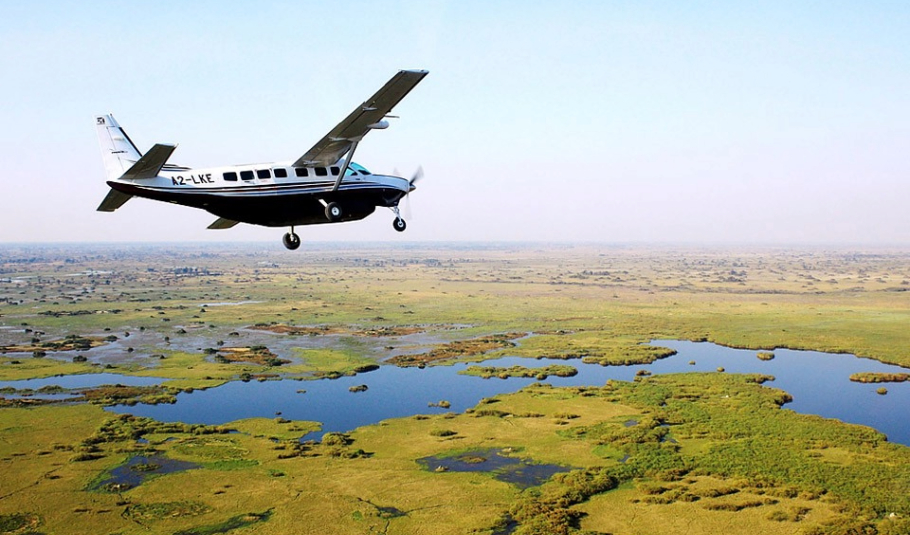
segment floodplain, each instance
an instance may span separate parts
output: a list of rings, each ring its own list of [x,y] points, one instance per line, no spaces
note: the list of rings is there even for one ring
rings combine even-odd
[[[47,377],[45,387],[0,392],[0,534],[50,533],[631,533],[910,533],[910,450],[873,429],[787,410],[788,395],[762,375],[707,372],[639,376],[632,380],[563,388],[536,382],[518,392],[486,398],[465,411],[449,411],[443,398],[420,414],[324,435],[319,442],[299,439],[320,429],[320,422],[289,420],[280,414],[213,425],[160,421],[128,414],[130,405],[161,403],[235,381],[293,381],[303,398],[310,383],[351,376],[368,388],[372,371],[383,366],[426,368],[470,361],[477,381],[568,375],[575,359],[611,367],[647,363],[671,356],[672,350],[646,344],[655,339],[706,341],[768,354],[782,348],[846,353],[910,368],[910,250],[643,248],[624,246],[515,244],[488,245],[340,246],[306,244],[294,254],[267,245],[183,246],[3,246],[0,250],[0,382]],[[60,376],[103,373],[162,380],[150,385],[108,384],[70,390],[53,383]],[[500,470],[460,470],[435,458],[481,466],[498,457],[516,459],[524,471],[553,467],[544,478],[510,479]],[[486,369],[482,361],[504,356],[527,357],[527,366]],[[540,369],[539,357],[562,359],[560,368]]]

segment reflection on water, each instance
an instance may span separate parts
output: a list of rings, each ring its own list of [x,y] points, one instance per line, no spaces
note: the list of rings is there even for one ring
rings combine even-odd
[[[427,404],[447,400],[451,411],[460,412],[477,404],[482,398],[515,391],[536,381],[528,378],[489,380],[458,374],[467,364],[422,369],[385,366],[369,375],[307,382],[305,395],[299,394],[300,381],[234,382],[212,389],[179,394],[174,405],[115,406],[112,411],[150,417],[167,422],[221,424],[242,418],[271,417],[279,411],[288,419],[323,422],[323,432],[343,432],[386,419],[447,411]],[[766,361],[758,359],[756,351],[725,348],[714,344],[656,339],[653,344],[678,350],[676,355],[648,365],[610,367],[571,361],[580,373],[573,377],[551,377],[544,381],[556,386],[601,385],[610,379],[632,381],[640,369],[656,374],[693,372],[716,372],[717,367],[724,367],[727,373],[759,373],[776,376],[776,380],[765,384],[789,392],[794,400],[785,407],[797,411],[869,426],[885,433],[891,441],[910,445],[910,427],[905,424],[910,416],[910,383],[888,384],[888,395],[880,396],[874,392],[880,385],[849,382],[849,375],[859,372],[907,372],[904,368],[850,355],[780,349],[774,351],[775,359]],[[514,356],[485,362],[492,366],[541,366],[567,363],[559,360],[530,360]],[[369,390],[354,394],[348,388],[367,383]]]

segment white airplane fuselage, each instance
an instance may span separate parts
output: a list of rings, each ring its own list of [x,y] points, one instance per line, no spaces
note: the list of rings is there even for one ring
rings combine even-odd
[[[156,178],[135,180],[125,179],[107,181],[111,188],[126,194],[203,209],[221,218],[239,222],[272,227],[279,227],[359,220],[373,213],[376,207],[395,207],[403,196],[413,187],[406,178],[384,175],[374,175],[355,163],[351,163],[338,189],[333,191],[341,166],[294,168],[291,161],[265,164],[215,167],[199,169],[164,167]],[[325,216],[325,206],[333,202],[345,207],[341,216],[336,222]]]

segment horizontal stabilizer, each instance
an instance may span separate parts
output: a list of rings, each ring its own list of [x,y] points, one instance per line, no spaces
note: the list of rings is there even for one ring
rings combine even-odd
[[[132,195],[111,189],[100,205],[98,206],[97,211],[108,212],[112,212],[121,206],[130,199]]]
[[[147,179],[157,177],[160,171],[176,148],[175,145],[156,144],[123,174],[122,179]]]
[[[215,229],[219,230],[224,229],[228,229],[235,226],[240,223],[237,221],[224,218],[219,218],[207,227],[209,229]]]

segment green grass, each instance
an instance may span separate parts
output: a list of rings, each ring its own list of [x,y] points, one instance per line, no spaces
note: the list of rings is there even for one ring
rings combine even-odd
[[[263,437],[281,440],[288,440],[297,439],[311,432],[319,431],[321,428],[321,424],[317,422],[299,421],[290,421],[279,418],[272,419],[264,418],[251,418],[227,423],[225,426],[243,433],[249,434],[255,437]]]
[[[595,388],[530,387],[519,393],[488,400],[465,413],[394,419],[351,431],[332,444],[300,445],[294,440],[319,424],[261,418],[210,428],[115,416],[87,404],[0,409],[0,521],[36,532],[177,533],[322,533],[328,525],[334,533],[490,533],[510,518],[520,522],[515,533],[572,533],[579,529],[618,533],[789,533],[908,532],[910,484],[908,448],[889,443],[876,431],[779,409],[786,394],[760,385],[761,377],[724,374],[654,376]],[[483,249],[460,248],[308,250],[305,254],[272,254],[277,267],[256,265],[261,254],[237,249],[75,256],[64,251],[28,252],[39,260],[20,263],[14,253],[0,253],[6,275],[36,277],[23,285],[0,283],[0,295],[23,304],[0,304],[0,345],[28,343],[38,330],[42,340],[115,335],[143,330],[161,339],[116,365],[116,372],[167,378],[166,387],[185,389],[212,387],[248,374],[276,373],[295,378],[349,374],[396,351],[419,354],[502,333],[537,333],[487,356],[582,358],[606,364],[631,364],[668,356],[665,351],[641,345],[655,338],[702,340],[766,351],[779,347],[845,352],[910,366],[906,331],[910,309],[910,259],[907,252],[731,251],[583,247]],[[367,340],[350,334],[320,338],[321,345],[293,350],[300,363],[274,367],[210,362],[202,350],[251,324],[274,323],[305,326],[331,325],[356,330],[419,325],[424,334]],[[431,472],[416,459],[493,448],[535,463],[571,465],[575,470],[525,492],[483,473]],[[91,482],[133,454],[154,451],[204,467],[154,478],[120,495],[84,492]],[[0,380],[104,371],[104,367],[69,362],[75,353],[61,352],[42,357],[0,355]],[[204,338],[198,351],[169,351],[163,336]],[[80,278],[64,276],[91,267],[113,273]],[[480,356],[454,350],[451,360],[478,360]],[[539,373],[532,363],[515,372]],[[140,528],[126,511],[142,516]],[[203,307],[203,303],[244,303]]]

